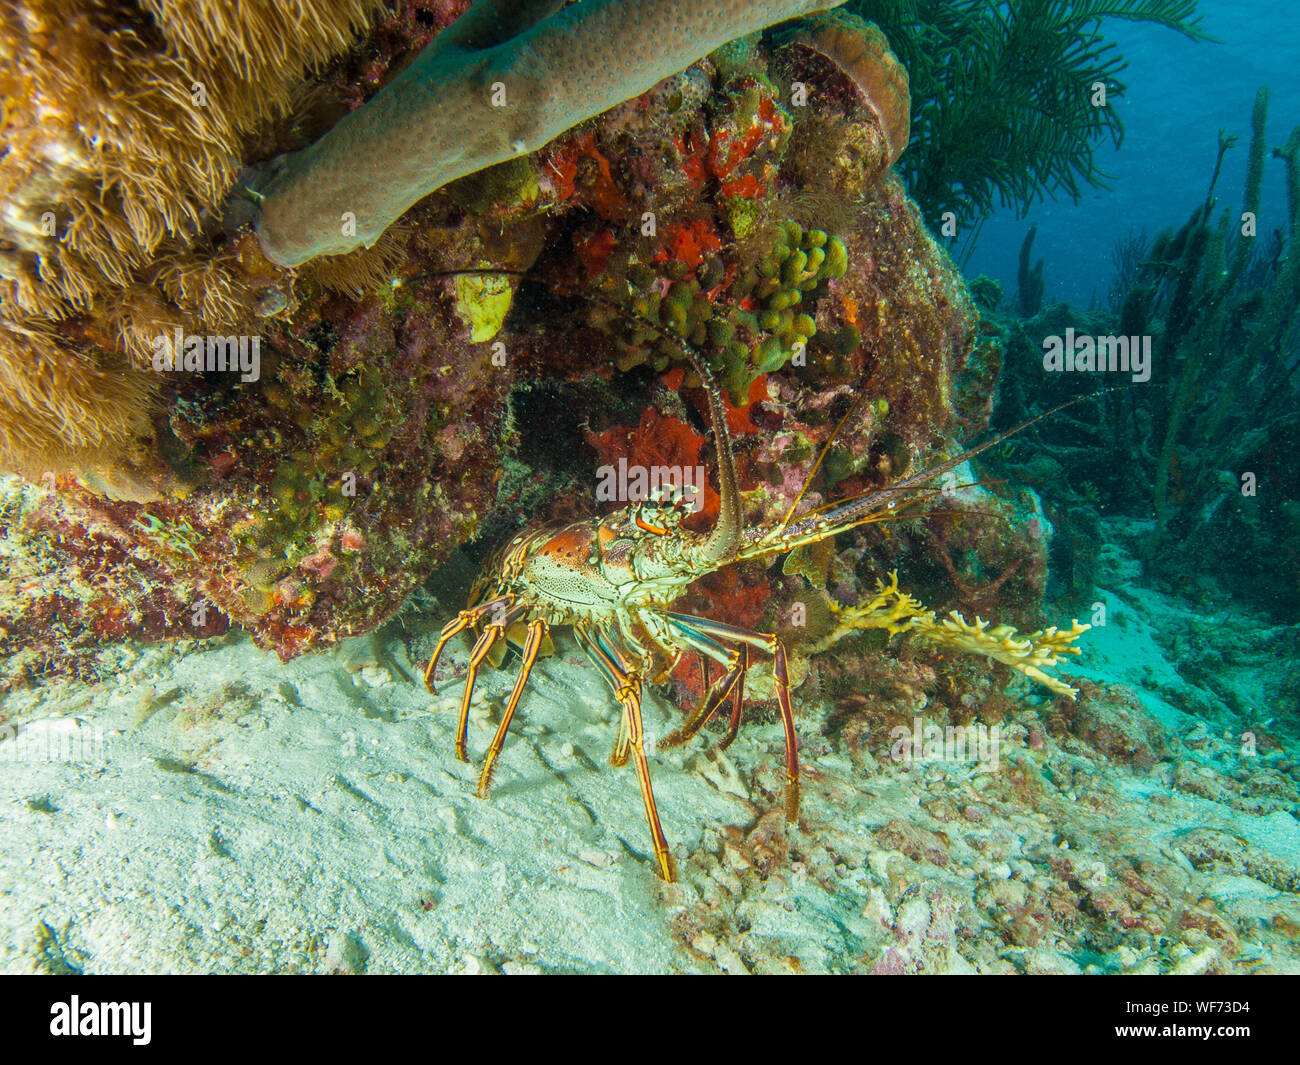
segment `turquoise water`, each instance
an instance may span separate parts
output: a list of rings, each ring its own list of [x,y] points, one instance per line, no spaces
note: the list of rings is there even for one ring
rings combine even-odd
[[[1097,155],[1102,169],[1115,177],[1111,190],[1086,189],[1080,203],[1049,200],[1030,207],[1022,219],[1004,209],[988,221],[967,267],[970,274],[988,273],[1014,291],[1019,247],[1030,224],[1039,225],[1034,255],[1046,258],[1046,298],[1082,307],[1105,302],[1114,243],[1134,231],[1156,232],[1167,226],[1180,226],[1204,196],[1214,167],[1219,129],[1240,137],[1226,159],[1216,193],[1226,206],[1240,203],[1245,176],[1251,112],[1258,87],[1270,88],[1269,148],[1283,144],[1300,115],[1300,76],[1296,71],[1294,42],[1300,38],[1300,8],[1264,0],[1204,0],[1198,6],[1207,33],[1218,41],[1193,41],[1165,27],[1108,19],[1104,33],[1127,59],[1128,67],[1120,76],[1128,90],[1115,104],[1123,119],[1126,137],[1118,150],[1104,140]],[[1282,162],[1270,159],[1264,176],[1260,229],[1263,233],[1283,224],[1287,213]]]

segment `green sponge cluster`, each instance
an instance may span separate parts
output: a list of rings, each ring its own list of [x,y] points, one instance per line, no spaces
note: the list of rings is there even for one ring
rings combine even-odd
[[[652,322],[657,322],[699,349],[726,342],[735,332],[708,298],[707,289],[721,280],[722,268],[719,260],[713,260],[699,269],[700,279],[673,280],[662,297],[656,292],[645,292],[632,301],[633,314]],[[648,326],[634,326],[626,339],[623,359],[629,366],[645,361],[658,372],[667,368],[670,362],[682,360],[680,348]],[[655,273],[647,266],[632,266],[629,271],[630,281],[640,289],[648,289],[656,279]],[[710,275],[715,269],[718,275],[716,280]]]
[[[670,283],[662,296],[652,290],[660,276],[649,265],[635,264],[628,269],[629,282],[642,293],[632,301],[633,314],[665,327],[706,353],[711,366],[735,405],[747,404],[750,385],[757,376],[783,368],[802,344],[806,347],[818,332],[814,317],[817,287],[847,272],[847,255],[843,241],[818,229],[804,229],[798,222],[786,221],[777,228],[775,239],[754,265],[740,275],[725,296],[730,305],[750,300],[753,310],[734,310],[725,315],[707,296],[724,279],[725,267],[720,259],[705,260],[697,271],[698,278],[671,279],[673,262],[661,264]],[[683,358],[678,348],[649,326],[635,326],[620,338],[619,369],[624,370],[646,362],[658,373]],[[847,337],[841,332],[817,337],[835,350],[853,350],[861,340],[853,329]]]
[[[847,254],[843,242],[819,229],[804,229],[798,222],[788,221],[779,226],[773,245],[754,265],[737,279],[733,292],[738,299],[750,297],[757,306],[753,311],[740,311],[735,316],[737,332],[756,341],[749,378],[783,368],[801,344],[806,347],[818,330],[814,318],[815,298],[812,294],[826,281],[844,276],[847,270]],[[746,351],[727,350],[728,373],[735,374],[737,357],[742,358],[749,353],[745,344]]]

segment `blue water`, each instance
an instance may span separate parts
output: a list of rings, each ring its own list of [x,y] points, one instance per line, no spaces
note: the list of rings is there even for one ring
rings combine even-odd
[[[1103,29],[1129,62],[1121,77],[1128,91],[1112,101],[1123,119],[1127,136],[1118,151],[1107,140],[1098,151],[1100,167],[1114,177],[1112,190],[1086,190],[1077,206],[1068,200],[1035,204],[1018,220],[1014,210],[1003,210],[988,220],[966,268],[969,276],[984,273],[1001,281],[1008,296],[1015,293],[1019,247],[1031,223],[1039,225],[1033,256],[1045,259],[1045,302],[1065,301],[1077,306],[1104,304],[1112,273],[1111,258],[1114,243],[1134,229],[1151,233],[1181,225],[1204,196],[1213,170],[1220,127],[1239,136],[1238,145],[1228,153],[1216,191],[1220,208],[1240,212],[1255,92],[1261,84],[1270,86],[1267,150],[1283,144],[1300,119],[1300,4],[1250,0],[1201,0],[1204,29],[1221,43],[1196,42],[1158,25],[1108,20]],[[1283,163],[1268,157],[1258,231],[1265,235],[1283,223],[1286,207]]]

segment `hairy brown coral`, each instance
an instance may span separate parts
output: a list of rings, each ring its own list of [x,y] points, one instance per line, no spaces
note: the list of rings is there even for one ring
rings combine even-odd
[[[0,309],[8,318],[24,312],[57,315],[88,306],[104,285],[126,285],[165,238],[183,236],[198,226],[201,213],[225,195],[238,171],[241,135],[284,105],[303,70],[324,60],[351,41],[377,5],[376,0],[253,0],[230,6],[195,0],[150,0],[69,4],[64,0],[26,0],[7,9],[0,28],[0,94],[7,102],[0,131],[9,150],[0,161],[0,200],[7,204],[0,226],[5,256],[0,272],[10,284]]]
[[[141,371],[105,369],[92,353],[75,351],[63,338],[45,330],[0,320],[0,465],[34,480],[50,469],[60,469],[74,462],[91,470],[106,463],[129,446],[133,439],[148,430],[146,410],[154,387],[150,375]]]
[[[21,0],[0,10],[0,168],[0,334],[1,467],[23,471],[81,467],[98,462],[146,423],[150,384],[129,366],[141,366],[160,327],[223,328],[248,317],[253,301],[226,254],[219,260],[189,246],[205,217],[224,197],[237,177],[243,136],[287,104],[303,73],[352,42],[379,0],[247,0],[237,5],[200,0]]]

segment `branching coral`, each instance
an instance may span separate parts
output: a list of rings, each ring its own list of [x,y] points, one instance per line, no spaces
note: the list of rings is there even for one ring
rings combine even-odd
[[[843,0],[730,0],[704,5],[667,0],[586,0],[556,13],[553,0],[511,3],[506,0],[482,0],[449,31],[436,39],[407,69],[360,109],[348,115],[315,144],[289,158],[265,187],[259,231],[266,253],[284,265],[297,265],[322,254],[339,254],[373,242],[415,202],[454,179],[535,150],[578,123],[635,96],[726,42],[786,19],[836,5]]]
[[[831,604],[837,626],[816,650],[823,650],[856,631],[882,629],[891,635],[914,634],[936,645],[985,656],[1005,664],[1059,694],[1075,697],[1077,690],[1045,671],[1059,665],[1063,655],[1081,653],[1074,643],[1090,626],[1074,621],[1069,629],[1048,628],[1024,636],[1008,624],[990,628],[990,623],[977,617],[972,624],[955,611],[939,621],[934,612],[923,608],[919,601],[899,589],[895,572],[887,583],[878,580],[876,594],[865,603],[845,609]]]
[[[1082,313],[1057,304],[1009,331],[1000,413],[1004,425],[1061,401],[1077,386],[1077,374],[1027,374],[1027,367],[1041,365],[1045,336],[1119,336],[1147,351],[1149,381],[1118,391],[1094,381],[1100,418],[1055,417],[1053,444],[1032,443],[1034,454],[1018,472],[1027,476],[1033,464],[1057,481],[1053,493],[1063,505],[1090,482],[1108,511],[1156,521],[1140,547],[1149,573],[1195,594],[1206,579],[1289,619],[1297,610],[1296,523],[1277,502],[1295,497],[1300,488],[1293,459],[1300,395],[1300,255],[1300,127],[1269,133],[1268,90],[1256,94],[1246,147],[1245,186],[1236,203],[1220,194],[1219,179],[1239,139],[1222,131],[1206,194],[1181,226],[1123,242],[1110,310]],[[1258,228],[1268,211],[1262,195],[1270,166],[1284,179],[1288,196],[1272,233]],[[1035,402],[1016,405],[1016,392],[1032,379],[1040,381]],[[1086,505],[1078,495],[1069,524]],[[1026,448],[1037,432],[1032,428],[1021,441]]]

